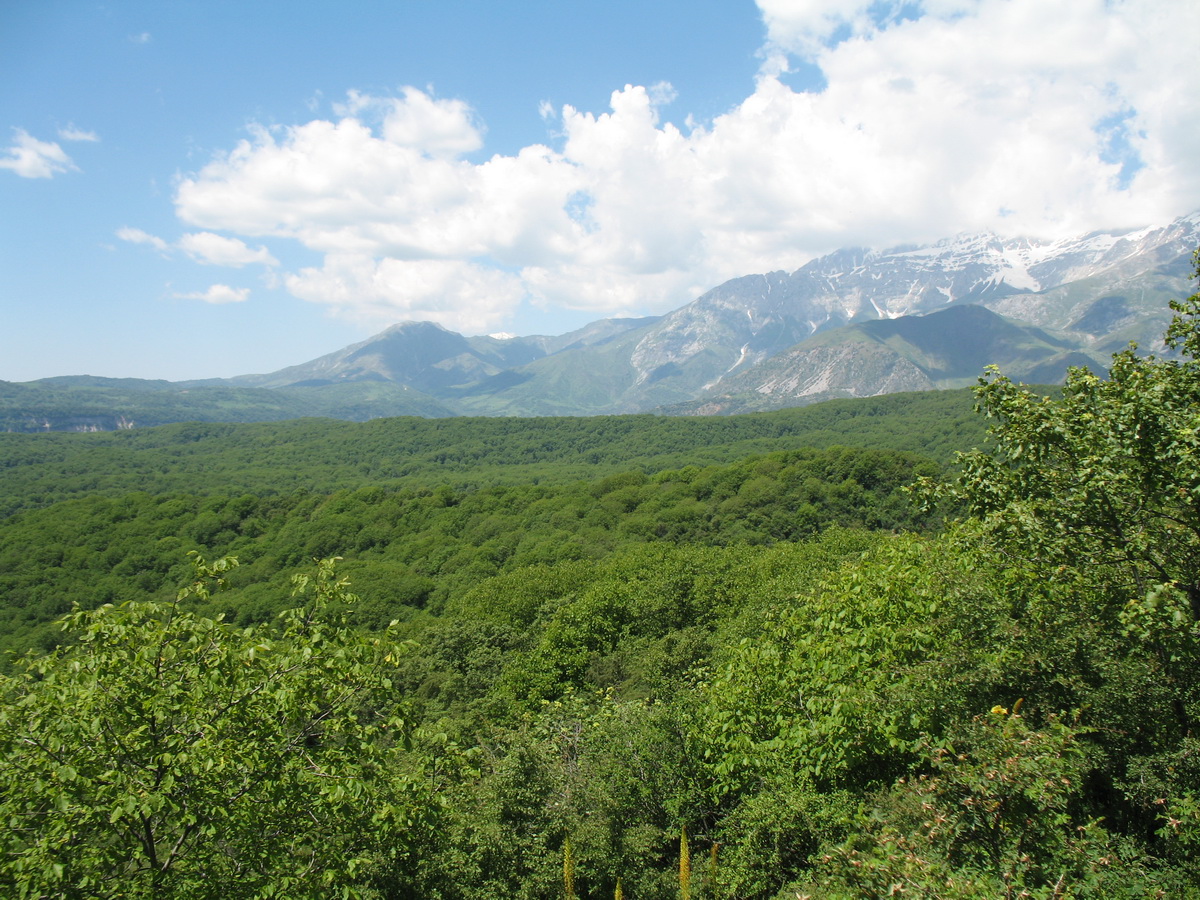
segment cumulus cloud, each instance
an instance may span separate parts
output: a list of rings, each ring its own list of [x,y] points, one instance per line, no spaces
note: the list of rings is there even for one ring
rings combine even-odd
[[[867,35],[896,21],[915,6],[933,6],[935,3],[913,3],[905,0],[796,0],[757,0],[767,31],[768,43],[762,54],[770,60],[779,53],[813,57],[823,49],[854,37]],[[977,0],[967,0],[957,4],[956,14],[965,14]],[[946,0],[936,0],[936,5],[947,6]]]
[[[170,245],[164,240],[148,233],[141,229],[130,227],[123,227],[117,230],[116,235],[119,239],[130,243],[147,245],[152,247],[160,252],[165,253],[169,251]]]
[[[24,178],[50,178],[54,175],[78,169],[58,143],[37,140],[21,128],[15,128],[14,133],[13,144],[3,151],[4,155],[0,157],[0,169],[9,169]]]
[[[1188,210],[1200,202],[1200,180],[1179,170],[1182,161],[1196,154],[1200,132],[1193,123],[1200,104],[1187,86],[1187,48],[1171,32],[1200,25],[1200,8],[1168,9],[1153,0],[1078,0],[1065,8],[1026,0],[929,0],[922,4],[829,2],[793,3],[763,0],[764,16],[773,39],[819,65],[829,85],[819,94],[784,98],[786,103],[808,105],[807,119],[825,130],[822,141],[838,158],[870,173],[856,185],[844,166],[826,170],[851,189],[849,212],[860,219],[869,218],[867,184],[891,205],[900,200],[905,223],[922,231],[987,228],[1054,234],[1096,224],[1133,224]],[[1118,161],[1105,149],[1104,123],[1123,113],[1124,160]],[[823,23],[846,22],[853,36],[836,43]],[[814,52],[808,34],[823,33],[827,44]],[[925,201],[911,197],[911,187],[926,195]],[[901,10],[923,14],[905,19]]]
[[[178,246],[194,259],[204,264],[218,265],[239,268],[252,263],[268,265],[278,265],[277,260],[263,247],[253,249],[240,240],[208,232],[186,234],[179,240]]]
[[[212,304],[223,304],[243,302],[249,297],[249,288],[236,288],[223,284],[214,284],[205,291],[173,294],[177,299],[193,299]]]
[[[1077,0],[1066,7],[1035,0],[759,0],[768,38],[755,90],[737,106],[703,125],[679,128],[661,118],[662,107],[679,99],[669,84],[617,89],[604,113],[540,104],[541,116],[556,129],[550,142],[480,160],[484,129],[468,105],[407,87],[397,98],[351,93],[333,118],[256,132],[178,184],[175,200],[178,217],[192,227],[249,238],[287,238],[324,256],[324,263],[283,277],[293,295],[374,321],[424,317],[469,332],[495,327],[522,302],[615,314],[666,311],[730,276],[799,266],[813,256],[848,244],[877,246],[987,229],[1048,236],[1159,221],[1200,207],[1200,96],[1190,86],[1190,47],[1177,36],[1200,30],[1200,7],[1145,0]],[[212,234],[208,253],[187,250],[199,259],[268,262],[267,250]],[[820,90],[799,91],[788,84],[788,67],[798,62],[819,68],[825,80]]]
[[[471,323],[479,330],[485,330],[504,320],[522,298],[522,285],[517,277],[494,268],[448,260],[375,259],[367,255],[338,253],[328,256],[322,268],[307,268],[284,279],[288,290],[299,298],[339,309],[353,318],[388,321],[405,320],[444,320],[447,310],[447,299],[452,298],[456,321]]]

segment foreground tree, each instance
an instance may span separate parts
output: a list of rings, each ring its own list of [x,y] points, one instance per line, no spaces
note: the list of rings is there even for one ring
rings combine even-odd
[[[1060,399],[1041,397],[991,370],[977,390],[977,407],[994,421],[995,450],[965,455],[962,475],[952,492],[983,525],[1010,562],[1040,574],[1098,566],[1121,599],[1132,593],[1140,605],[1149,598],[1179,625],[1200,621],[1200,293],[1171,304],[1177,313],[1164,339],[1180,358],[1138,357],[1135,346],[1114,355],[1107,379],[1082,367],[1071,370]],[[1200,278],[1200,250],[1196,253],[1196,276]]]
[[[956,481],[928,494],[932,503],[948,499],[967,514],[938,538],[895,537],[774,612],[717,670],[707,686],[704,744],[717,800],[728,809],[722,828],[727,883],[738,896],[889,897],[1200,897],[1200,459],[1200,294],[1172,305],[1178,314],[1166,335],[1173,358],[1140,357],[1131,349],[1115,355],[1107,378],[1075,368],[1058,398],[1045,398],[990,371],[977,390],[978,407],[993,420],[991,450],[966,455]],[[769,868],[751,839],[759,832],[769,837],[779,863]],[[763,784],[772,786],[771,803],[762,811]]]
[[[409,783],[388,771],[386,753],[406,732],[389,699],[389,674],[403,649],[387,637],[359,638],[338,623],[337,608],[354,599],[328,560],[294,582],[301,605],[282,614],[277,626],[242,629],[188,612],[189,598],[205,598],[237,561],[227,558],[209,564],[195,557],[196,580],[172,604],[138,603],[71,613],[63,622],[78,642],[49,656],[26,659],[16,675],[4,681],[0,719],[0,808],[5,826],[0,841],[0,893],[12,897],[237,897],[353,895],[383,855],[402,845]]]
[[[1200,843],[1200,293],[1171,304],[1176,314],[1164,338],[1173,358],[1137,356],[1135,346],[1114,355],[1106,379],[1083,368],[1072,369],[1059,399],[1041,397],[991,371],[977,390],[978,408],[993,420],[993,450],[966,455],[958,481],[948,491],[971,515],[955,536],[1005,574],[1007,617],[1024,641],[1009,658],[1031,657],[1028,647],[1043,647],[1040,666],[1006,670],[1013,690],[1038,701],[1042,714],[1078,709],[1091,762],[1086,778],[1089,786],[1077,805],[1119,837],[1134,839],[1183,878],[1193,897],[1200,887],[1195,849]],[[999,652],[989,664],[996,674],[1006,671]],[[1194,277],[1200,278],[1200,251],[1196,251]],[[1166,894],[1183,896],[1178,885]]]

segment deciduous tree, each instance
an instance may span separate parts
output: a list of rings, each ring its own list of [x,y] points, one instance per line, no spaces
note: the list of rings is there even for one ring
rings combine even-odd
[[[362,639],[340,625],[336,609],[352,599],[329,559],[294,581],[299,605],[282,614],[277,625],[241,629],[188,611],[192,598],[205,598],[237,562],[229,557],[211,563],[195,558],[196,579],[170,604],[143,602],[70,613],[63,622],[78,642],[46,657],[26,659],[16,675],[3,681],[0,711],[0,833],[0,893],[10,897],[250,897],[353,894],[375,860],[402,845],[410,784],[389,770],[387,748],[403,741],[406,729],[389,696],[389,675],[403,649],[385,634]]]

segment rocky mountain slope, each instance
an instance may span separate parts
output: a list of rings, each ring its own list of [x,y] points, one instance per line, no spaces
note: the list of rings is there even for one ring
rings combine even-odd
[[[1060,380],[1067,365],[1089,361],[1102,366],[1112,351],[1132,340],[1153,347],[1170,317],[1167,300],[1189,294],[1190,257],[1200,240],[1199,212],[1165,226],[1122,233],[1099,233],[1053,242],[1000,238],[990,235],[963,236],[925,247],[901,247],[880,251],[846,249],[815,260],[792,273],[775,272],[732,279],[650,325],[619,336],[603,348],[585,348],[564,359],[547,358],[517,369],[509,384],[484,396],[464,392],[461,399],[474,412],[525,415],[537,408],[559,412],[631,412],[705,401],[746,390],[761,365],[777,383],[809,383],[812,387],[786,396],[773,388],[762,395],[782,404],[834,395],[866,395],[910,388],[923,381],[914,371],[883,364],[878,346],[852,339],[832,355],[830,349],[781,354],[811,338],[849,325],[919,316],[964,305],[980,305],[1010,319],[1042,328],[1062,358],[1028,374],[1050,382]],[[1001,355],[985,359],[985,364],[1012,362]],[[955,340],[975,341],[971,334],[957,334]],[[795,369],[779,380],[782,367]]]
[[[871,320],[823,332],[776,355],[754,367],[723,380],[720,392],[712,391],[702,399],[667,407],[664,411],[676,414],[729,414],[808,404],[830,399],[955,388],[974,384],[986,366],[997,365],[1009,376],[1026,383],[1049,384],[1061,381],[1068,367],[1078,365],[1097,367],[1097,360],[1072,342],[1035,327],[1020,324],[975,304],[958,304],[928,315]]]
[[[899,247],[881,251],[847,249],[822,257],[789,274],[780,272],[731,280],[665,317],[634,351],[633,361],[641,376],[667,364],[677,365],[717,346],[724,367],[700,388],[711,392],[717,380],[745,370],[812,335],[837,326],[870,320],[922,315],[963,303],[980,304],[1004,316],[1046,328],[1070,333],[1070,339],[1106,358],[1113,340],[1122,345],[1130,338],[1157,340],[1170,316],[1166,301],[1186,288],[1191,254],[1200,241],[1200,212],[1163,226],[1119,234],[1099,233],[1049,243],[984,235],[962,236],[925,247]]]
[[[932,389],[969,383],[991,362],[1028,381],[1057,382],[1072,363],[1103,366],[1112,352],[1132,341],[1153,350],[1170,316],[1168,300],[1190,294],[1191,255],[1200,243],[1199,212],[1164,225],[1122,232],[1099,232],[1054,242],[971,234],[924,246],[839,250],[795,270],[736,277],[662,318],[602,320],[567,335],[510,338],[460,335],[428,322],[402,322],[359,344],[273,373],[182,384],[104,379],[53,379],[21,385],[0,384],[0,424],[14,430],[105,428],[196,418],[326,415],[355,419],[386,415],[580,415],[650,411],[714,413],[795,405],[832,397]],[[71,407],[75,400],[88,407],[86,416]]]

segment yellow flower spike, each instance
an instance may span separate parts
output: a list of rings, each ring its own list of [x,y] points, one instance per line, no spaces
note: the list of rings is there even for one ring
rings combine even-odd
[[[996,705],[991,708],[991,713],[995,715],[1008,715],[1008,709],[1000,705]]]

